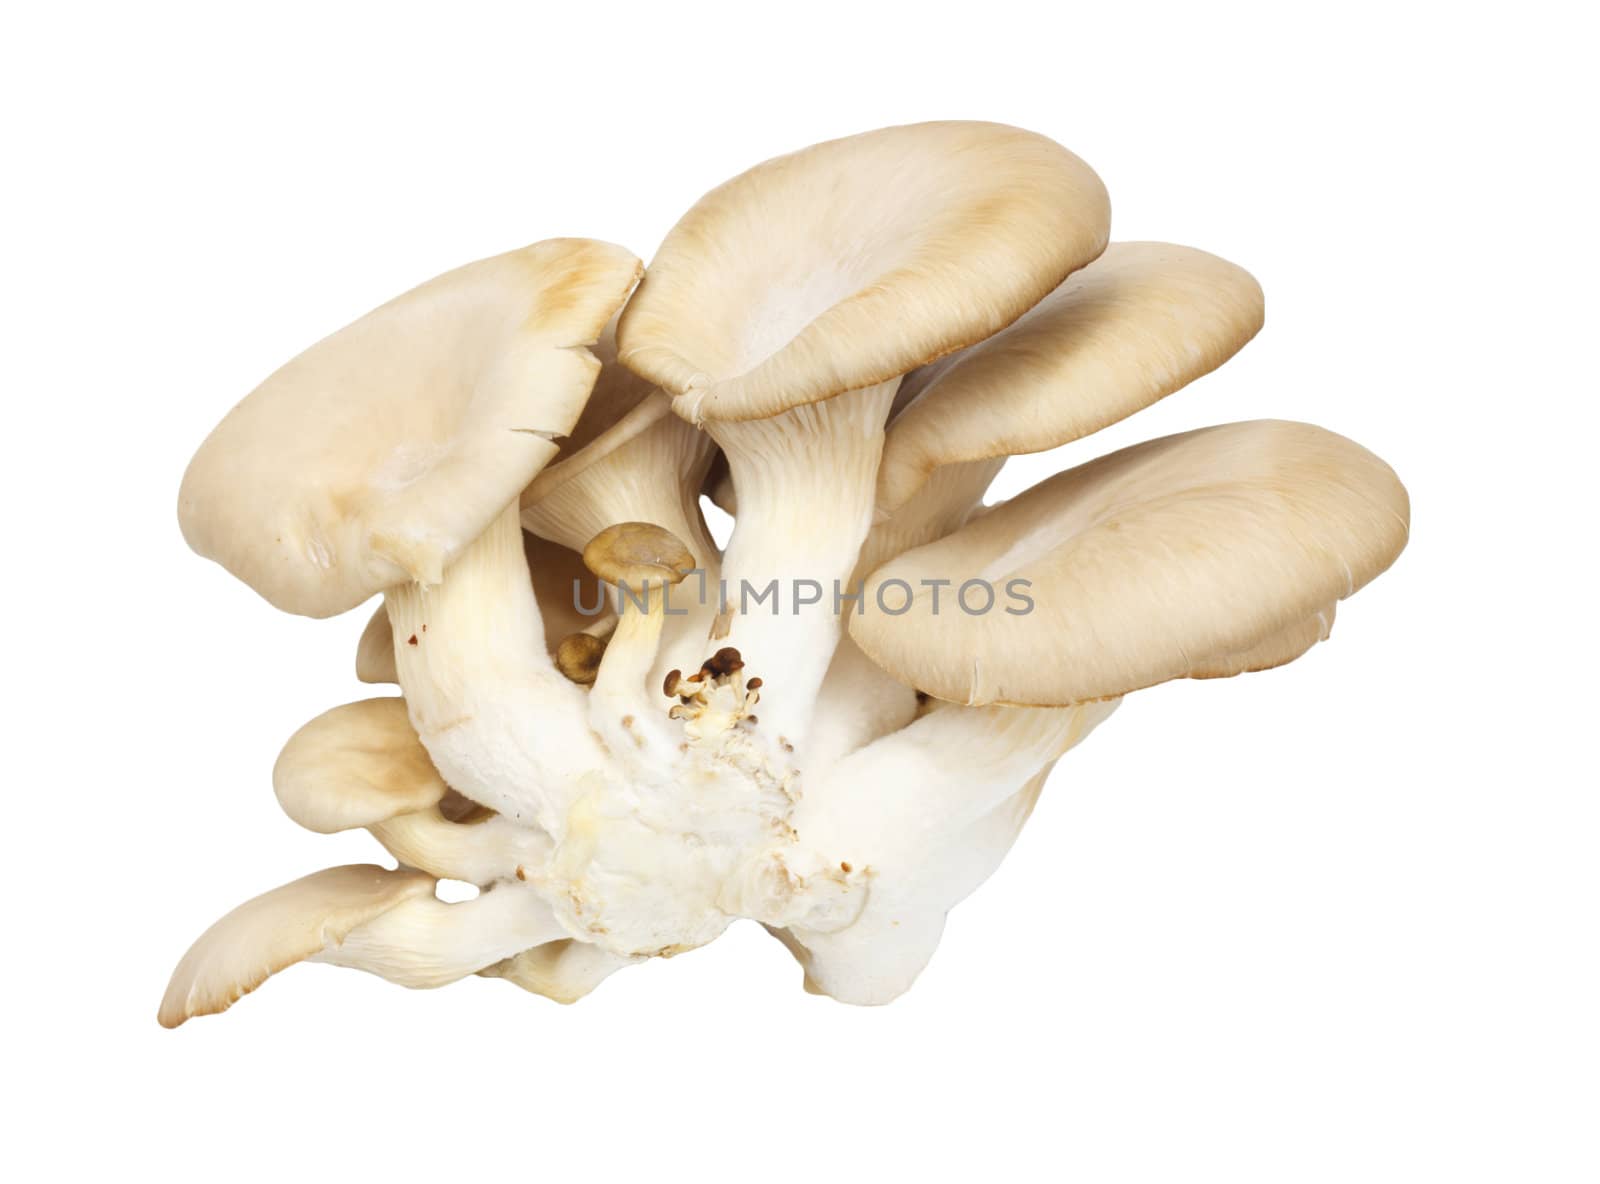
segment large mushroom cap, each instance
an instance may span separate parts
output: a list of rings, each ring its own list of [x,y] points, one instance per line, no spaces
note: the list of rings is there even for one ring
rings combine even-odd
[[[935,543],[909,551],[872,574],[862,608],[851,618],[851,633],[867,654],[895,676],[937,697],[955,702],[1060,705],[1111,697],[1177,677],[1226,674],[1288,660],[1317,639],[1310,621],[1386,569],[1407,542],[1408,495],[1389,466],[1342,436],[1306,424],[1256,421],[1203,429],[1131,447],[1055,476]]]
[[[558,449],[553,439],[573,431],[599,366],[587,350],[639,277],[640,261],[618,246],[581,239],[558,238],[448,272],[384,305],[290,361],[234,408],[203,443],[185,475],[179,498],[180,525],[191,547],[222,564],[281,609],[311,616],[333,616],[406,579],[437,582],[444,567],[511,502]]]
[[[411,725],[402,697],[368,699],[336,707],[305,724],[286,743],[273,770],[273,788],[284,811],[293,821],[317,833],[331,833],[370,825],[437,805],[449,791]]]
[[[1112,243],[1100,257],[1071,276],[1017,322],[991,338],[907,376],[896,397],[902,407],[888,429],[878,480],[879,512],[898,510],[938,466],[1046,450],[1091,434],[1163,398],[1221,365],[1258,333],[1264,318],[1264,295],[1254,278],[1240,267],[1200,250],[1159,242]]]
[[[304,960],[343,940],[351,931],[409,899],[433,895],[435,880],[423,872],[391,871],[372,865],[350,865],[320,871],[268,892],[237,907],[206,930],[187,951],[174,972],[157,1014],[161,1025],[172,1029],[191,1017],[222,1012],[278,971]]]
[[[705,195],[668,234],[617,328],[623,363],[677,396],[675,408],[691,421],[757,419],[891,379],[1002,329],[1106,247],[1109,201],[1099,178],[1079,158],[1043,136],[990,122],[937,122],[884,129],[820,144],[757,166]]]

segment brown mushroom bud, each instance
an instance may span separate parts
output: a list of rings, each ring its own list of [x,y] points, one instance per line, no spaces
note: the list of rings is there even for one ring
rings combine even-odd
[[[573,682],[585,686],[591,686],[596,678],[602,658],[607,648],[607,641],[588,633],[578,632],[563,639],[556,651],[556,664],[561,673]]]

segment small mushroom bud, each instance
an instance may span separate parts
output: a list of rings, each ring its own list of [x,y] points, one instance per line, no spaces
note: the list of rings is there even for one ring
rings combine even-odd
[[[586,687],[595,683],[601,660],[607,649],[607,640],[579,631],[564,638],[556,650],[556,665],[563,675],[573,682]]]
[[[647,686],[666,617],[668,588],[681,582],[697,563],[690,549],[673,533],[652,523],[628,522],[612,525],[595,536],[583,550],[584,562],[597,577],[616,586],[620,620],[594,677],[590,700],[591,723],[614,750],[631,756],[641,747],[666,750],[672,747],[653,689]]]

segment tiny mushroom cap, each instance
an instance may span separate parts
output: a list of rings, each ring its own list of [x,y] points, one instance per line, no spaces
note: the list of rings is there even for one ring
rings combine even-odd
[[[173,974],[157,1015],[161,1025],[172,1029],[191,1017],[221,1012],[277,972],[344,940],[353,930],[407,901],[434,894],[435,879],[425,873],[407,870],[391,871],[372,865],[352,865],[323,870],[263,894],[239,906],[207,929],[185,954]]]
[[[601,661],[607,648],[606,639],[581,631],[570,635],[559,644],[555,654],[556,665],[563,675],[573,682],[583,686],[591,685],[595,682]]]
[[[695,566],[695,558],[684,543],[668,530],[650,523],[640,522],[624,522],[607,527],[593,538],[584,549],[583,559],[590,571],[605,582],[622,586],[637,592],[643,589],[678,584]]]
[[[887,128],[816,145],[759,165],[707,193],[670,231],[618,325],[617,338],[622,362],[675,396],[675,409],[691,422],[755,420],[889,380],[1002,329],[1106,247],[1110,203],[1100,180],[1082,160],[1044,136],[999,124],[952,121]]]
[[[1072,275],[1023,317],[993,337],[906,376],[896,397],[899,408],[888,429],[878,480],[879,515],[899,509],[940,466],[1047,450],[1093,433],[1148,406],[1217,368],[1246,344],[1264,324],[1264,297],[1255,279],[1240,267],[1200,250],[1160,242],[1112,243],[1100,257]]]
[[[873,573],[849,628],[864,652],[898,678],[940,699],[976,704],[1062,705],[1107,698],[1178,677],[1222,675],[1287,662],[1326,632],[1309,628],[1330,602],[1350,595],[1388,567],[1406,544],[1410,508],[1405,490],[1389,466],[1360,446],[1320,427],[1280,421],[1255,421],[1208,428],[1139,444],[1058,475],[982,515],[952,535],[906,553]]]
[[[281,609],[318,618],[344,612],[380,591],[411,580],[437,584],[445,566],[482,532],[557,452],[556,438],[573,431],[600,365],[588,349],[638,279],[641,263],[623,248],[587,239],[554,239],[471,264],[426,282],[322,341],[282,367],[229,413],[201,446],[186,472],[179,497],[180,524],[191,548],[223,565]]]
[[[449,791],[411,725],[404,698],[388,697],[353,702],[327,711],[300,728],[285,745],[273,770],[273,787],[284,812],[298,824],[321,834],[368,826],[439,804]]]

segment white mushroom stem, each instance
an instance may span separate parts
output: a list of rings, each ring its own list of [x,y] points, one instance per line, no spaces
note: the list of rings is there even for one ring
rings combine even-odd
[[[698,493],[711,458],[711,443],[703,434],[671,412],[669,402],[658,396],[630,413],[629,419],[653,417],[654,421],[610,451],[593,457],[588,454],[604,445],[606,437],[575,456],[544,471],[527,492],[532,501],[521,509],[522,524],[532,533],[579,552],[604,528],[627,521],[649,522],[666,529],[687,544],[701,565],[714,565],[717,551],[705,528],[698,504]]]
[[[913,722],[919,707],[917,691],[896,680],[870,660],[849,637],[841,639],[820,690],[815,713],[806,742],[804,767],[807,778],[819,776],[845,756]]]
[[[1107,717],[1118,706],[1116,700],[1067,708],[939,707],[911,725],[848,756],[810,786],[791,822],[802,845],[868,877],[866,906],[850,924],[837,928],[793,926],[785,939],[805,967],[809,986],[843,1001],[862,1004],[886,1003],[907,989],[935,951],[947,912],[992,871],[1013,842],[1049,765]]]
[[[1006,461],[1005,457],[943,465],[934,470],[911,498],[892,514],[879,511],[861,551],[854,579],[863,579],[879,566],[906,551],[936,540],[960,528],[980,505],[985,492]]]
[[[881,841],[903,842],[915,832],[962,825],[992,810],[1043,765],[1059,757],[1113,712],[1120,699],[1065,708],[975,707],[944,704],[896,732],[870,744],[838,763],[830,773],[809,783],[791,822],[804,845],[862,866],[872,863],[872,847]]]
[[[502,978],[524,989],[563,1004],[575,1003],[616,971],[644,960],[638,957],[629,957],[574,939],[549,942],[478,972],[484,976]]]
[[[371,825],[368,830],[402,865],[423,870],[433,877],[465,881],[483,887],[498,881],[523,878],[540,868],[552,849],[549,836],[542,830],[517,825],[498,815],[471,822],[452,822],[436,807],[404,814]]]
[[[411,988],[431,988],[446,985],[534,946],[568,936],[542,898],[526,887],[508,885],[487,891],[472,900],[449,905],[429,896],[411,899],[350,932],[342,941],[328,947],[307,960],[363,970]]]
[[[438,585],[404,584],[385,593],[395,641],[396,665],[414,727],[444,779],[461,793],[522,824],[536,823],[559,837],[566,809],[585,775],[606,765],[605,754],[587,728],[584,692],[558,673],[546,650],[539,610],[527,576],[516,503],[512,504],[451,564]]]
[[[619,588],[616,594],[620,616],[605,651],[589,695],[589,721],[619,759],[632,762],[641,755],[647,761],[670,757],[676,741],[666,723],[666,710],[672,705],[662,691],[660,681],[651,681],[665,621],[666,594],[662,585],[650,584],[638,589]]]
[[[761,726],[770,736],[796,745],[807,729],[813,704],[840,636],[840,616],[834,592],[851,593],[848,581],[872,519],[874,487],[888,411],[898,379],[758,420],[709,422],[704,426],[726,453],[739,499],[739,513],[723,564],[726,599],[706,653],[728,644],[740,650],[748,673],[764,678]]]
[[[916,693],[867,658],[848,637],[839,644],[821,688],[806,747],[805,764],[808,775],[814,776],[844,756],[912,721],[918,710]],[[942,537],[964,524],[979,505],[986,490],[1006,458],[944,465],[934,471],[913,498],[892,515],[882,516],[867,535],[851,578],[852,587],[864,581],[876,567],[907,550]],[[847,619],[855,605],[844,605]]]

